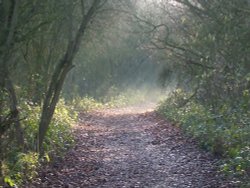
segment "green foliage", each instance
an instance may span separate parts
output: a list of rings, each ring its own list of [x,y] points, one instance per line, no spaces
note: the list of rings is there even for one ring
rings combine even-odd
[[[104,107],[102,103],[100,102],[99,102],[92,97],[89,97],[87,96],[82,98],[80,97],[75,97],[72,102],[72,104],[77,111],[81,111],[88,112],[93,110],[100,109]]]
[[[58,103],[57,107],[56,107],[54,115],[48,131],[44,142],[45,153],[48,153],[51,159],[56,156],[61,155],[68,149],[71,147],[74,142],[72,134],[72,125],[75,124],[77,118],[77,114],[73,107],[74,106],[66,105],[64,101],[64,100],[61,99]]]
[[[201,147],[212,152],[218,156],[223,157],[224,163],[221,167],[221,170],[226,173],[231,175],[240,176],[243,178],[249,178],[250,168],[250,152],[249,148],[250,142],[250,114],[249,110],[244,108],[245,103],[249,101],[249,98],[247,99],[243,97],[241,102],[237,106],[233,107],[228,103],[222,105],[215,114],[211,107],[210,108],[202,104],[196,99],[190,99],[190,94],[186,93],[179,89],[169,95],[169,97],[159,105],[158,112],[179,125],[186,133],[199,141]],[[248,92],[245,91],[243,95],[246,96]],[[186,105],[182,105],[184,100]]]
[[[123,91],[119,91],[119,89],[113,86],[109,90],[106,96],[104,96],[98,100],[87,96],[82,98],[80,97],[75,97],[71,103],[77,111],[81,111],[88,112],[105,108],[112,108],[129,106],[133,105],[137,105],[146,104],[151,102],[155,103],[156,102],[162,97],[162,93],[156,89],[155,90],[151,88],[135,89],[127,89]]]
[[[171,60],[164,65],[171,71],[163,71],[163,77],[166,77],[168,73],[174,72],[169,77],[175,80],[177,87],[183,89],[173,92],[160,106],[158,111],[169,119],[179,124],[184,129],[186,133],[196,138],[200,143],[201,147],[212,152],[216,155],[223,157],[225,161],[221,170],[230,175],[239,176],[243,179],[249,180],[250,172],[249,160],[250,130],[250,99],[249,90],[250,86],[249,77],[249,24],[245,21],[250,19],[250,5],[249,1],[241,0],[237,1],[231,0],[222,0],[200,1],[196,3],[188,0],[186,1],[178,1],[183,5],[185,14],[181,16],[176,16],[173,21],[169,20],[171,34],[165,35],[162,45],[166,47],[167,53],[166,57]]]
[[[25,118],[22,122],[24,130],[25,143],[28,150],[32,150],[35,151],[36,149],[36,143],[37,137],[38,125],[40,117],[41,107],[25,101],[20,105],[21,115]]]
[[[39,166],[38,158],[38,154],[34,152],[30,152],[28,153],[16,153],[16,156],[12,160],[4,161],[3,168],[4,178],[4,182],[11,186],[17,185],[23,183],[24,181],[28,181],[35,177],[37,174],[37,172],[36,171]]]
[[[23,119],[22,124],[24,128],[25,149],[30,152],[24,153],[20,152],[18,148],[16,147],[14,142],[9,142],[8,148],[10,148],[5,151],[4,164],[2,165],[2,169],[4,177],[4,181],[10,185],[16,184],[18,185],[25,181],[29,181],[37,175],[36,171],[39,166],[40,162],[38,159],[38,153],[29,151],[36,151],[37,134],[38,126],[40,115],[41,107],[28,102],[23,102],[20,106],[21,116]],[[61,99],[58,104],[44,143],[45,155],[45,162],[53,162],[54,157],[62,156],[65,151],[71,147],[74,142],[72,132],[71,126],[76,122],[77,114],[72,106],[68,104],[66,105],[64,100]]]
[[[10,186],[11,187],[15,186],[15,184],[13,180],[8,176],[7,176],[5,177],[4,178],[4,182]]]
[[[38,133],[47,133],[44,143],[45,157],[47,161],[51,161],[56,156],[60,155],[73,144],[73,140],[70,127],[78,116],[72,111],[77,110],[89,111],[98,108],[123,106],[134,101],[129,94],[123,94],[116,92],[133,83],[134,88],[144,82],[153,82],[156,76],[158,66],[149,56],[147,50],[139,47],[147,38],[143,35],[136,35],[131,32],[123,33],[120,29],[135,27],[132,22],[127,22],[128,19],[120,19],[128,16],[124,14],[118,19],[119,14],[115,14],[111,11],[99,11],[95,15],[95,19],[91,19],[91,24],[87,24],[91,14],[97,10],[90,7],[101,1],[53,1],[48,0],[33,2],[25,0],[21,2],[4,0],[0,4],[0,19],[3,23],[0,29],[0,78],[0,137],[0,160],[5,162],[0,167],[5,169],[3,175],[8,184],[12,185],[33,176],[25,172],[34,171],[33,166],[37,166],[36,160],[32,158],[33,151],[37,151],[37,138],[44,138]],[[11,121],[7,121],[11,114],[17,114],[17,110],[13,110],[13,106],[18,109],[24,134],[24,145],[18,147],[17,138],[18,132],[15,124],[20,118],[11,116]],[[63,95],[72,101],[72,105],[65,101],[61,100],[54,111],[64,78],[73,64],[79,65],[67,78]],[[113,1],[97,8],[117,9],[122,4]],[[4,82],[6,77],[14,88],[6,87]],[[48,130],[46,124],[54,112],[54,116]],[[38,131],[38,123],[44,127],[46,131]],[[84,26],[86,20],[86,27],[80,27],[81,19]],[[142,95],[138,96],[137,101],[143,99]],[[42,102],[46,106],[42,112]],[[86,41],[80,45],[81,38]],[[32,170],[23,166],[32,166]],[[3,119],[7,126],[2,126]],[[78,54],[78,46],[82,48]],[[78,57],[74,59],[75,53]],[[88,16],[84,17],[83,12]]]
[[[137,90],[129,89],[126,90],[121,92],[121,91],[119,92],[117,88],[112,87],[109,92],[107,96],[105,96],[103,100],[105,104],[105,106],[110,107],[121,107],[138,104],[145,102],[146,102],[146,92],[141,90]],[[116,92],[114,91],[117,90]]]
[[[134,22],[123,23],[127,21],[121,19],[113,21],[112,26],[93,32],[95,43],[85,43],[84,48],[79,53],[76,58],[77,68],[73,69],[70,73],[66,82],[62,93],[64,97],[71,100],[78,96],[82,98],[86,96],[90,96],[102,101],[104,97],[108,98],[104,102],[110,101],[109,96],[117,96],[120,92],[122,90],[133,87],[137,88],[144,84],[155,84],[159,69],[159,64],[155,63],[154,59],[147,57],[150,56],[150,52],[140,47],[145,40],[148,40],[145,35],[137,35],[131,32],[125,34],[121,32],[121,28],[117,28],[118,24],[123,29],[127,29],[127,27],[133,29],[137,26],[132,24]]]

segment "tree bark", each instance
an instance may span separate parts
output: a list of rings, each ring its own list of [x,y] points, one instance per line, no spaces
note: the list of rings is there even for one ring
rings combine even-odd
[[[10,102],[9,107],[12,114],[13,112],[13,122],[15,126],[16,132],[16,137],[18,145],[22,148],[24,147],[24,139],[23,130],[20,122],[19,111],[17,107],[18,105],[17,98],[14,87],[11,80],[7,77],[6,80],[6,88],[9,94]]]
[[[101,0],[94,0],[91,6],[86,15],[83,16],[80,26],[75,36],[72,41],[69,42],[66,52],[62,59],[57,66],[52,76],[50,84],[47,92],[45,98],[43,106],[42,111],[41,117],[39,125],[38,140],[37,149],[40,154],[44,153],[43,152],[42,149],[42,145],[47,131],[49,127],[49,125],[52,119],[56,105],[59,99],[60,93],[62,89],[63,84],[68,73],[73,67],[73,60],[77,52],[78,52],[81,41],[82,38],[86,30],[87,26],[94,15],[100,4]]]
[[[2,117],[1,120],[1,128],[6,129],[10,127],[10,125],[14,123],[16,129],[17,141],[18,145],[22,147],[23,147],[24,141],[21,125],[19,121],[19,117],[17,105],[17,99],[14,87],[10,78],[9,74],[8,65],[10,53],[14,42],[14,34],[18,19],[18,13],[20,1],[19,0],[15,0],[10,2],[11,3],[9,7],[9,9],[6,15],[5,23],[3,25],[5,26],[5,30],[8,31],[5,35],[6,40],[3,43],[1,47],[0,45],[0,89],[1,94],[4,94],[5,89],[8,93],[8,97],[9,95],[10,102],[9,106],[10,114],[9,118],[5,119],[7,121],[2,123],[3,119]],[[0,101],[0,107],[1,109],[3,105],[2,102],[4,101]]]

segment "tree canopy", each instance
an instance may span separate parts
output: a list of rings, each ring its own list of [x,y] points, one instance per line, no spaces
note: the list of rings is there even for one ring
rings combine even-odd
[[[250,29],[250,0],[169,0],[163,1],[143,0],[139,1],[133,0],[126,1],[106,0],[64,0],[56,1],[0,0],[0,7],[0,163],[0,186],[7,174],[4,168],[7,163],[14,163],[18,160],[17,153],[39,153],[40,157],[47,155],[52,143],[53,134],[57,134],[54,126],[59,118],[60,113],[66,118],[69,125],[73,120],[73,114],[69,107],[79,99],[93,99],[103,104],[129,90],[145,89],[149,91],[160,89],[163,95],[172,92],[159,108],[160,112],[166,115],[168,119],[183,124],[185,129],[193,136],[199,138],[204,137],[202,145],[216,154],[230,159],[224,168],[225,171],[236,171],[244,177],[249,177],[249,169],[250,95]],[[71,129],[60,120],[61,125],[65,126],[67,130]],[[241,157],[240,161],[235,162],[236,157]],[[9,144],[14,147],[6,149]],[[150,98],[158,98],[155,94]],[[85,100],[82,105],[88,105]],[[62,138],[61,146],[65,144]],[[70,133],[66,131],[69,139]]]

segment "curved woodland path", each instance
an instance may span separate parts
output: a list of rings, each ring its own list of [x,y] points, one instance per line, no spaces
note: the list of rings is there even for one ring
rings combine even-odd
[[[80,114],[79,123],[74,130],[77,140],[76,146],[69,152],[63,160],[55,164],[53,168],[48,169],[41,173],[41,181],[35,183],[33,187],[63,187],[74,188],[78,187],[87,188],[145,188],[200,188],[231,187],[223,184],[222,176],[216,173],[215,167],[217,161],[208,154],[198,149],[197,145],[194,141],[183,136],[180,130],[159,117],[151,110],[146,110],[139,108],[127,108],[106,110],[89,114]]]

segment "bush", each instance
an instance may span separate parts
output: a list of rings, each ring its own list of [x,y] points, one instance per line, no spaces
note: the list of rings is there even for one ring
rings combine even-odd
[[[72,102],[72,104],[77,111],[89,112],[93,110],[107,108],[126,107],[124,106],[135,105],[144,104],[150,102],[152,102],[152,99],[157,100],[160,96],[160,92],[154,92],[154,94],[151,90],[149,95],[149,91],[145,90],[144,91],[128,89],[122,92],[117,91],[116,87],[111,87],[111,88],[107,96],[103,97],[98,100],[91,97],[86,96],[81,98],[82,97],[76,97]]]
[[[128,89],[123,91],[116,95],[110,96],[103,99],[105,106],[110,107],[122,107],[126,106],[137,105],[146,104],[151,102],[155,103],[161,96],[161,93],[158,91],[153,91],[148,88],[145,88],[141,90],[137,89]]]
[[[82,97],[76,97],[72,102],[72,104],[77,111],[81,111],[88,112],[93,110],[102,108],[104,107],[102,103],[98,101],[91,97],[85,96],[87,97],[80,98]]]
[[[10,138],[6,137],[5,144],[9,143],[8,148],[5,152],[4,160],[2,166],[2,170],[4,178],[4,182],[12,186],[15,184],[18,185],[25,181],[29,181],[36,176],[36,171],[39,166],[40,162],[38,159],[38,154],[31,151],[36,151],[36,145],[38,126],[40,116],[41,112],[41,107],[28,102],[23,102],[20,106],[21,118],[25,118],[22,121],[22,125],[24,129],[25,149],[26,153],[20,152],[19,148],[16,147],[15,142],[7,142]],[[57,105],[53,119],[51,123],[44,142],[45,158],[48,162],[56,156],[61,156],[74,142],[71,127],[75,122],[78,115],[74,112],[74,108],[70,105],[66,105],[64,100],[60,100]]]
[[[243,179],[249,179],[250,173],[250,151],[249,147],[250,143],[250,115],[248,109],[244,108],[247,99],[244,96],[238,106],[233,106],[229,103],[221,105],[216,114],[212,108],[199,103],[196,99],[190,99],[191,94],[186,93],[181,90],[176,90],[164,101],[158,106],[158,112],[173,122],[174,122],[181,126],[185,133],[195,138],[199,141],[201,147],[212,152],[216,155],[223,158],[223,164],[220,169],[227,174],[235,176],[239,176]]]
[[[44,144],[45,153],[48,153],[50,157],[61,155],[68,149],[71,147],[74,142],[73,136],[72,133],[72,125],[76,123],[77,118],[77,114],[72,105],[66,105],[64,100],[62,98],[58,103],[51,123],[45,139]]]

